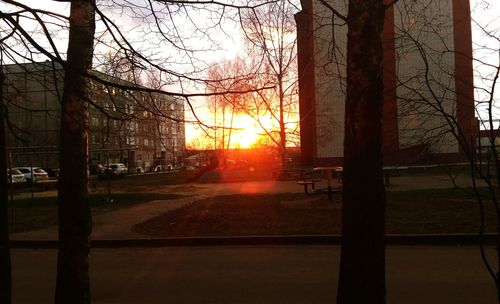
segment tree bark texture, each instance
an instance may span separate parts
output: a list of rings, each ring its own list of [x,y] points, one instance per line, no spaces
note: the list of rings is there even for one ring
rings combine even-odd
[[[4,105],[3,100],[3,87],[4,81],[3,66],[0,65],[0,129],[0,303],[11,303],[11,285],[12,287],[11,274],[10,245],[9,234],[8,205],[8,179],[5,173],[7,169],[7,155],[6,144],[5,121]]]
[[[350,0],[348,14],[347,82],[347,92],[345,110],[345,124],[342,221],[342,243],[337,304],[366,303],[385,303],[385,190],[383,182],[382,133],[383,95],[383,57],[382,38],[385,10],[383,0]]]
[[[89,95],[89,80],[83,75],[92,68],[95,25],[95,0],[71,1],[69,40],[65,70],[61,120],[60,142],[60,173],[58,198],[59,246],[55,303],[90,303],[89,260],[91,225],[91,215],[88,201],[87,176],[88,150],[87,145],[88,115],[88,103],[86,99]]]

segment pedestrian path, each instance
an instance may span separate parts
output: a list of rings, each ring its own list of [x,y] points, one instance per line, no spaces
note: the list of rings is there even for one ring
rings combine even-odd
[[[304,188],[293,181],[250,181],[246,182],[203,184],[194,183],[186,185],[163,186],[157,191],[174,193],[188,196],[179,199],[171,200],[157,200],[93,216],[93,229],[92,240],[142,239],[146,237],[131,230],[134,225],[161,214],[181,207],[198,200],[219,195],[273,193],[302,193]],[[449,188],[454,186],[448,176],[401,176],[391,179],[391,186],[386,189],[390,191],[401,191],[434,188]],[[11,234],[11,240],[57,240],[57,225],[40,230]],[[468,180],[465,176],[455,181],[463,187],[468,186]],[[342,185],[334,180],[334,188]],[[321,182],[317,187],[322,187]]]
[[[193,304],[224,303],[314,304],[335,303],[338,282],[340,246],[218,246],[214,247],[189,247],[93,249],[90,261],[91,289],[92,302],[106,304],[118,303],[122,304],[185,303]],[[387,304],[440,304],[445,303],[490,304],[496,301],[494,284],[481,262],[479,248],[471,246],[389,246],[386,252]],[[13,280],[13,304],[53,303],[56,278],[57,250],[13,249],[12,254]],[[487,247],[486,255],[495,260],[495,247]]]

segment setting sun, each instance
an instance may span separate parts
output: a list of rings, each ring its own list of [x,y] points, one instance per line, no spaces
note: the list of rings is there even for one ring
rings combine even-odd
[[[230,132],[231,124],[230,119],[227,115],[224,124],[219,114],[217,118],[217,124],[215,124],[215,116],[207,110],[202,112],[204,117],[209,118],[204,122],[208,125],[218,125],[217,132],[208,129],[204,131],[195,125],[186,125],[186,135],[188,144],[194,149],[213,147],[216,141],[219,149],[223,142],[225,148],[234,149],[242,148],[246,149],[255,147],[262,139],[267,137],[264,130],[255,119],[245,114],[236,114],[233,119],[232,128]],[[272,132],[277,130],[273,123],[272,118],[268,115],[259,116],[259,120],[263,125],[266,130]]]
[[[236,120],[234,124],[235,130],[232,131],[231,138],[231,147],[250,148],[254,144],[255,144],[259,137],[259,133],[262,133],[262,129],[258,125],[252,118],[247,116],[239,115]]]

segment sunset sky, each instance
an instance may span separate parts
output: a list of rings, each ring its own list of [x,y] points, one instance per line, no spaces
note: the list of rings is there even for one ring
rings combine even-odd
[[[201,69],[213,63],[223,59],[230,60],[238,56],[246,56],[243,40],[236,21],[228,19],[218,28],[212,29],[210,37],[213,41],[209,41],[207,37],[193,37],[194,41],[185,40],[187,46],[198,46],[206,51],[195,52]],[[147,25],[148,19],[137,19],[125,11],[124,15],[113,15],[113,21],[126,29],[127,39],[148,52],[161,63],[176,71],[193,69],[186,64],[185,54],[171,55],[176,52],[170,49],[165,49],[163,45],[158,45],[153,37],[143,34]],[[250,147],[259,137],[263,132],[253,119],[243,116],[237,116],[231,141],[235,146],[244,147]],[[481,25],[491,29],[500,27],[500,1],[496,0],[487,1],[488,6],[482,0],[471,0],[471,6],[473,13],[473,19],[479,21]],[[69,4],[45,0],[20,1],[32,7],[53,11],[67,15],[69,10]],[[205,105],[205,99],[200,97],[190,99],[198,117],[207,125],[213,125],[214,118]],[[181,91],[179,83],[175,81],[164,87],[168,90],[187,93],[204,93],[206,89],[200,84],[183,81]],[[499,42],[492,39],[485,38],[478,26],[473,22],[473,35],[476,51],[486,44],[494,50],[500,48]],[[198,139],[205,133],[198,125],[188,123],[186,127],[186,141],[189,145],[194,139]],[[65,53],[67,46],[67,31],[56,31],[57,35],[54,39],[60,52]],[[475,53],[480,58],[485,58],[490,62],[498,65],[498,55],[493,51],[487,52]],[[96,47],[96,55],[105,53],[107,49],[106,43],[99,43]],[[210,19],[207,12],[198,12],[198,20]],[[193,115],[186,106],[186,120],[191,121],[195,120]],[[183,24],[183,20],[179,19],[180,29],[188,32],[193,30]],[[484,74],[491,73],[487,68],[476,66],[476,70]],[[98,33],[103,31],[102,22],[98,22]],[[477,98],[482,99],[481,94],[477,92]],[[218,43],[217,47],[213,48],[211,44]],[[33,31],[40,30],[37,26]],[[30,21],[24,21],[25,26]],[[97,64],[97,59],[93,64]],[[297,120],[295,116],[293,120]]]

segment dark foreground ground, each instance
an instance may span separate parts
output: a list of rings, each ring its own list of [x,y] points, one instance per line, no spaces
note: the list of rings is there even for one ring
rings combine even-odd
[[[248,246],[244,247],[203,247],[96,249],[92,250],[91,269],[91,280],[93,304],[129,303],[187,303],[274,303],[335,303],[338,271],[339,246]],[[387,303],[402,304],[423,303],[428,304],[459,303],[476,304],[495,303],[495,293],[493,285],[481,263],[478,247],[438,246],[390,246],[387,251]],[[55,283],[56,250],[14,249],[12,253],[14,282],[14,304],[52,303]],[[493,250],[488,248],[488,254],[493,257]]]

